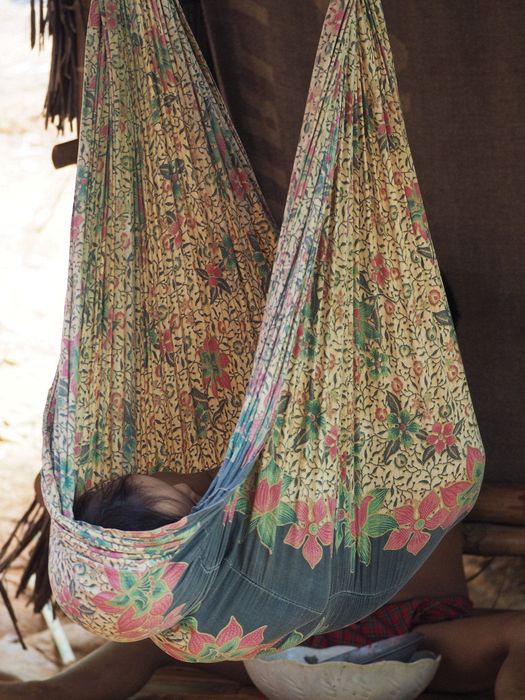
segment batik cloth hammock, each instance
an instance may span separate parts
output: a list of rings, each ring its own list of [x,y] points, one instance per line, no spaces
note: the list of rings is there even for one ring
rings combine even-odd
[[[45,413],[43,495],[51,515],[50,576],[55,598],[67,615],[98,635],[124,642],[149,637],[170,655],[188,661],[244,659],[301,642],[311,635],[350,624],[382,605],[413,575],[447,530],[471,508],[479,489],[485,458],[405,133],[391,52],[379,0],[332,0],[322,31],[273,271],[263,312],[276,232],[238,138],[176,2],[172,0],[94,0],[89,19],[79,163],[71,233],[70,271],[61,360]],[[123,473],[192,472],[220,465],[221,470],[200,504],[185,519],[152,532],[127,532],[105,529],[73,520],[73,495]]]

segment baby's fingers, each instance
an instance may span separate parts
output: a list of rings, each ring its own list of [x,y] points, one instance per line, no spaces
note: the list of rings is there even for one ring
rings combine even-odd
[[[182,495],[189,499],[193,505],[197,504],[200,500],[201,496],[192,489],[187,484],[181,483],[182,484],[177,484],[174,488]]]

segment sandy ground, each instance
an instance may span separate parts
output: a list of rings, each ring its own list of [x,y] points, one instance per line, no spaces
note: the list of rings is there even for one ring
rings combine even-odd
[[[45,130],[41,113],[46,91],[50,60],[50,41],[42,52],[29,49],[29,1],[0,0],[2,22],[0,26],[0,207],[2,214],[0,225],[0,484],[0,543],[32,500],[32,481],[40,466],[41,438],[41,419],[48,389],[52,381],[58,357],[66,282],[69,230],[75,171],[74,166],[56,171],[51,163],[51,149],[58,141],[73,138],[72,133],[58,139],[55,127]],[[0,674],[11,672],[20,678],[41,677],[54,673],[57,668],[57,656],[41,616],[35,616],[20,600],[15,608],[31,650],[24,653],[13,639],[11,624],[0,602]],[[77,647],[91,644],[85,635],[68,624],[68,634]],[[15,569],[8,576],[8,584],[11,591],[21,569]]]
[[[41,115],[49,69],[49,42],[43,52],[29,50],[29,1],[0,0],[1,15],[0,36],[2,51],[0,55],[0,237],[0,481],[0,543],[31,501],[33,479],[40,466],[40,423],[47,392],[52,380],[58,355],[67,270],[68,234],[74,182],[74,167],[56,171],[51,164],[51,148],[58,140],[53,126],[45,132]],[[24,654],[13,639],[10,623],[4,610],[0,608],[0,674],[10,672],[23,678],[47,676],[57,669],[57,657],[42,619],[24,608],[23,601],[17,604],[17,612],[32,649]],[[508,558],[493,561],[483,576],[477,578],[471,588],[476,605],[520,608],[525,609],[525,580],[523,563],[513,563]],[[94,641],[70,624],[68,634],[80,654],[92,647]],[[469,557],[468,571],[473,574],[484,561]],[[20,569],[16,569],[8,576],[8,585],[12,588]]]
[[[53,379],[60,339],[68,249],[68,231],[74,181],[74,167],[56,171],[51,162],[51,148],[57,142],[56,131],[52,126],[45,132],[41,115],[49,70],[49,41],[43,52],[29,50],[29,3],[0,0],[2,12],[0,67],[0,204],[2,213],[0,232],[0,478],[9,488],[0,489],[1,533],[18,515],[25,496],[29,494],[31,478],[40,467],[40,424],[47,391]]]

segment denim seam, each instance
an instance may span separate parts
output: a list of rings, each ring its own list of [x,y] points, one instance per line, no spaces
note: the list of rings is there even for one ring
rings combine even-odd
[[[253,586],[274,598],[277,600],[281,601],[312,614],[318,615],[323,613],[323,611],[306,607],[296,602],[274,592],[268,589],[256,582],[233,566],[227,559],[226,562],[229,568],[238,575],[249,582]]]
[[[222,562],[217,563],[217,564],[210,568],[207,567],[202,558],[199,562],[199,563],[204,573],[208,575],[216,572],[220,567]]]
[[[392,595],[396,593],[399,589],[399,587],[394,587],[375,593],[363,593],[351,590],[347,590],[339,591],[330,595],[327,602],[329,602],[337,598],[342,595],[350,594],[350,595],[362,598],[375,598],[382,597],[391,593]]]
[[[298,603],[270,590],[256,582],[244,573],[235,568],[227,559],[211,568],[207,568],[201,560],[199,563],[206,574],[210,574],[215,572],[220,568],[222,564],[226,563],[229,568],[252,585],[262,591],[270,595],[274,598],[292,605],[303,610],[316,614],[324,614],[326,607],[322,610],[312,609]],[[390,594],[394,595],[400,588],[396,586],[376,593],[363,593],[348,589],[331,594],[327,599],[327,605],[332,601],[343,595],[349,594],[359,598],[378,598]]]

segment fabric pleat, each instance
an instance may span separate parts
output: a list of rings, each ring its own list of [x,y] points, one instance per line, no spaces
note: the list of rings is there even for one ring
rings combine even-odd
[[[332,0],[323,25],[277,249],[276,231],[239,140],[176,2],[169,0],[94,0],[89,23],[79,165],[71,234],[71,257],[61,359],[46,411],[43,481],[46,503],[52,515],[50,571],[55,598],[68,615],[100,636],[128,641],[150,637],[172,656],[189,661],[244,659],[302,642],[310,635],[352,623],[386,602],[413,574],[451,526],[472,507],[480,487],[485,458],[403,123],[389,41],[379,0]],[[121,532],[74,521],[71,510],[74,494],[124,473],[210,469],[221,463],[221,470],[203,499],[187,518],[152,532]]]

